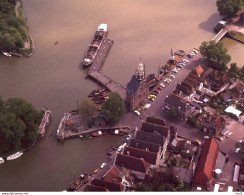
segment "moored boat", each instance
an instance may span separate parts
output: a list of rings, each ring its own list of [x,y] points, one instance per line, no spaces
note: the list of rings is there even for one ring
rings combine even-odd
[[[0,164],[4,163],[5,162],[3,158],[1,156],[0,158]]]
[[[18,158],[23,155],[23,151],[18,151],[20,152],[17,152],[7,157],[7,160],[13,160]]]
[[[108,133],[105,131],[97,131],[90,134],[93,134],[91,135],[95,137],[102,136],[106,135]]]
[[[8,57],[11,57],[12,55],[10,53],[6,52],[2,52],[2,54]]]
[[[78,178],[79,179],[77,179],[69,185],[68,184],[67,191],[74,191],[78,189],[82,184],[86,183],[88,176],[88,175],[86,172],[85,174],[81,174]]]
[[[100,24],[96,32],[95,33],[94,37],[92,41],[89,45],[88,49],[85,54],[82,61],[83,66],[86,67],[90,66],[93,62],[95,57],[96,57],[98,49],[99,49],[101,44],[103,40],[106,36],[107,32],[107,24]]]
[[[124,132],[123,132],[118,129],[114,129],[112,130],[113,129],[109,130],[109,133],[113,135],[122,135],[120,136],[124,135]]]

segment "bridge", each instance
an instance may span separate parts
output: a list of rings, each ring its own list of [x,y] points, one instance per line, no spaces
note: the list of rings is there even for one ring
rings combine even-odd
[[[126,97],[126,89],[115,81],[111,79],[107,76],[101,73],[100,71],[108,53],[113,43],[113,41],[109,39],[104,39],[101,45],[93,62],[87,74],[87,76],[88,76],[100,84],[105,87],[109,90],[113,92],[116,91],[119,93],[123,101],[125,101]]]
[[[211,40],[214,40],[216,43],[222,39],[226,34],[228,32],[227,27],[227,26],[220,31],[219,32],[219,33],[215,35],[215,37]]]

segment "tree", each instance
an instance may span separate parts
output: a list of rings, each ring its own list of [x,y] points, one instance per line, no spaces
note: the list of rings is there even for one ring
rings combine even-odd
[[[221,15],[227,17],[231,17],[235,15],[240,9],[241,11],[242,5],[243,7],[244,1],[242,0],[217,0],[216,5],[217,3],[218,10],[220,14]]]
[[[107,100],[103,103],[102,107],[101,112],[107,121],[114,122],[118,122],[121,117],[125,112],[125,107],[122,101],[121,97],[118,92],[111,92],[109,95]]]
[[[170,191],[171,192],[176,191],[175,187],[171,184],[167,183],[164,184],[159,187],[159,191]]]
[[[83,98],[83,99],[79,107],[79,111],[81,115],[82,118],[87,121],[88,124],[91,124],[91,121],[96,112],[96,107],[94,101],[90,100],[92,99],[87,98]]]
[[[187,120],[187,123],[191,124],[192,126],[196,126],[197,120],[198,119],[194,116],[189,116]]]
[[[238,68],[236,63],[231,63],[230,65],[230,69],[228,69],[227,74],[230,78],[235,79],[238,77],[239,72],[239,68]]]
[[[203,57],[204,57],[209,64],[211,66],[216,69],[223,71],[224,71],[227,69],[227,65],[230,61],[231,60],[231,56],[228,54],[227,53],[228,51],[224,46],[222,42],[216,42],[212,40],[209,42],[205,42],[207,41],[202,42],[201,46],[200,47],[200,52]]]
[[[26,148],[30,146],[37,140],[38,136],[37,130],[41,122],[42,116],[43,118],[43,114],[35,109],[34,106],[23,99],[19,98],[10,98],[5,102],[0,98],[1,113],[0,118],[0,141],[1,145],[0,149],[0,153],[6,153],[10,151],[17,151],[23,148]]]

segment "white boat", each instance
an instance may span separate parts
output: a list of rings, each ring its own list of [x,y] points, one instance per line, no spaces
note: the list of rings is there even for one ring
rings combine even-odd
[[[107,32],[107,28],[108,30],[107,26],[109,25],[105,24],[100,24],[98,28],[98,31],[102,31]]]
[[[7,160],[13,160],[18,158],[23,155],[23,151],[18,151],[20,152],[17,152],[7,157]]]
[[[4,163],[4,160],[1,156],[0,159],[0,164]]]
[[[9,57],[13,56],[9,53],[7,52],[2,52],[3,54],[4,55],[8,57]]]

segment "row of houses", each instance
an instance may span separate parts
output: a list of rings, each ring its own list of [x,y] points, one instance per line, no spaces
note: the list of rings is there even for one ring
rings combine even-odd
[[[117,152],[115,160],[113,165],[106,173],[101,180],[96,179],[91,182],[91,185],[87,185],[86,190],[91,191],[124,191],[134,186],[136,181],[144,181],[152,176],[152,172],[156,170],[164,164],[165,154],[169,143],[171,143],[177,136],[177,129],[172,126],[165,126],[165,122],[159,118],[148,117],[146,121],[142,125],[141,130],[136,130],[134,137],[126,144],[121,152]],[[115,190],[114,186],[118,186]],[[109,186],[112,184],[113,188]]]
[[[170,95],[166,97],[162,108],[166,113],[170,111],[170,109],[175,109],[177,112],[177,118],[182,121],[187,121],[188,117],[193,115],[197,110],[202,110],[205,103],[212,102],[213,97],[217,96],[221,94],[224,97],[222,98],[227,104],[229,100],[234,100],[243,104],[244,102],[242,102],[244,95],[244,85],[239,82],[234,82],[224,73],[209,67],[198,65],[195,69],[191,71],[187,77],[179,84],[177,84],[176,89]],[[222,115],[218,115],[215,111],[207,117],[202,117],[199,121],[202,125],[205,132],[212,136],[218,136],[222,130],[225,129],[225,120]]]

